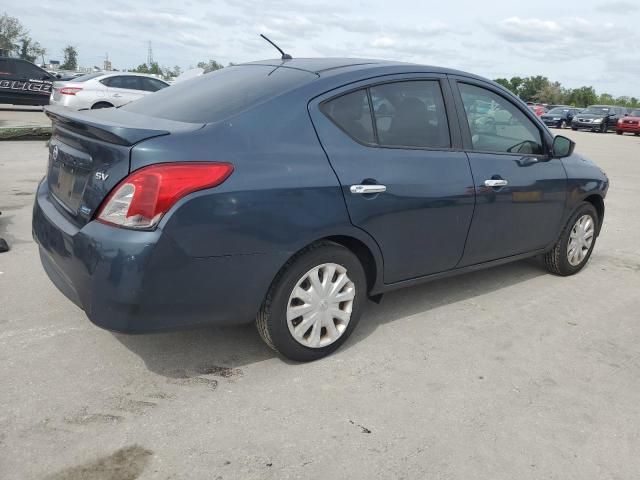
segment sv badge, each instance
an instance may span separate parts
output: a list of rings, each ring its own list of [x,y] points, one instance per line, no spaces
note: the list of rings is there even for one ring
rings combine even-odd
[[[99,171],[95,173],[95,179],[98,180],[102,181],[106,181],[109,176],[110,175],[103,172]]]

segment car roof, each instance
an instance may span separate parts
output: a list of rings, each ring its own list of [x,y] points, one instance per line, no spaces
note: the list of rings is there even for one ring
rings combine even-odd
[[[105,73],[101,76],[103,77],[120,76],[122,75],[127,76],[138,76],[152,78],[164,81],[150,74],[149,74],[133,72],[119,71],[121,72],[103,72]],[[96,77],[94,78],[98,78],[100,77]]]
[[[465,72],[447,68],[403,62],[376,59],[356,58],[344,58],[325,57],[321,58],[296,58],[287,60],[279,59],[273,59],[263,60],[239,64],[239,66],[246,65],[261,65],[277,67],[283,67],[306,71],[321,76],[325,76],[336,73],[344,73],[350,71],[373,69],[379,70],[384,68],[411,71],[428,71],[433,73],[452,74],[462,75],[477,78],[481,77]]]

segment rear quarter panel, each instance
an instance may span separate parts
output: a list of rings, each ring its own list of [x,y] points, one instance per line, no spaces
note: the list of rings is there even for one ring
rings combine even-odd
[[[351,235],[376,248],[372,240],[361,231],[351,225],[338,181],[318,140],[307,112],[308,97],[302,91],[272,100],[227,120],[208,126],[197,132],[159,137],[139,144],[132,152],[132,171],[153,163],[175,161],[230,161],[234,166],[234,173],[220,187],[195,193],[180,201],[159,225],[189,256],[200,257],[239,255],[268,255],[279,268],[295,252],[317,239],[333,235]]]

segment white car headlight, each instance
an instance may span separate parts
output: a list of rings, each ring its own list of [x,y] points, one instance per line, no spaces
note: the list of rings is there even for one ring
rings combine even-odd
[[[561,117],[553,117],[553,120],[556,121],[561,120]]]
[[[601,118],[597,118],[599,119],[595,119],[594,118],[593,123],[602,123],[603,119]]]

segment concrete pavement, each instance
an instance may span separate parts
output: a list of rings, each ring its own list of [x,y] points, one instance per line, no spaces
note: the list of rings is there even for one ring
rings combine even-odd
[[[44,142],[5,142],[0,145],[0,235],[8,239],[13,249],[0,257],[0,479],[285,479],[385,479],[394,478],[518,480],[561,479],[633,479],[640,470],[640,208],[640,138],[564,131],[578,142],[577,150],[596,160],[611,177],[605,224],[589,265],[578,275],[565,279],[547,274],[534,259],[387,294],[381,305],[370,304],[354,334],[338,353],[312,364],[291,364],[264,347],[253,326],[126,337],[96,328],[52,286],[41,267],[29,227],[33,193],[47,166]]]

